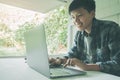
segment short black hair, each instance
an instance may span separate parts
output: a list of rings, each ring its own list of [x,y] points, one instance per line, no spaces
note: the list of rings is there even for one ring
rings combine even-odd
[[[93,0],[73,0],[69,6],[69,10],[68,10],[70,15],[71,11],[72,11],[79,8],[83,8],[87,10],[89,12],[91,12],[93,9],[95,12],[96,4],[95,6],[95,1]]]

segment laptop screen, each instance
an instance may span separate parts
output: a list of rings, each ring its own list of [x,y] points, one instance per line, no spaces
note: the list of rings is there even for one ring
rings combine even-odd
[[[35,28],[25,33],[24,37],[25,39],[26,46],[26,50],[27,64],[32,68],[44,75],[48,77],[50,77],[50,72],[49,68],[48,55],[47,47],[46,43],[45,30],[43,25],[42,25],[35,27]]]

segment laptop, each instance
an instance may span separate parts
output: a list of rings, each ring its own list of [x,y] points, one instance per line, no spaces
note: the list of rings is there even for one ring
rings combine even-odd
[[[81,75],[86,74],[86,72],[85,71],[81,71],[76,69],[65,67],[67,68],[60,67],[54,68],[50,68],[49,63],[48,56],[49,58],[48,53],[47,46],[46,42],[45,29],[43,25],[38,25],[40,26],[36,27],[33,29],[29,31],[25,32],[24,36],[25,40],[26,48],[26,52],[27,64],[33,69],[47,77],[50,78],[66,77],[70,76]]]

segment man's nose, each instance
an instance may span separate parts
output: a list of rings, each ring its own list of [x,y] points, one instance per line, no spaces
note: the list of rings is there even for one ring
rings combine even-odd
[[[78,17],[77,19],[76,17],[74,20],[75,23],[78,23],[79,21]]]

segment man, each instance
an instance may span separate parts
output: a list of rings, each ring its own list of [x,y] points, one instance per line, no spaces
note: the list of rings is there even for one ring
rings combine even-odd
[[[76,26],[78,30],[76,34],[74,42],[75,42],[75,44],[68,53],[68,57],[67,57],[63,59],[59,58],[55,59],[50,59],[50,63],[53,65],[65,64],[63,65],[66,67],[68,65],[76,66],[84,70],[95,71],[100,71],[120,76],[120,28],[118,24],[114,22],[110,21],[101,20],[97,20],[95,17],[95,1],[93,0],[73,0],[69,7],[69,13],[75,26]]]

